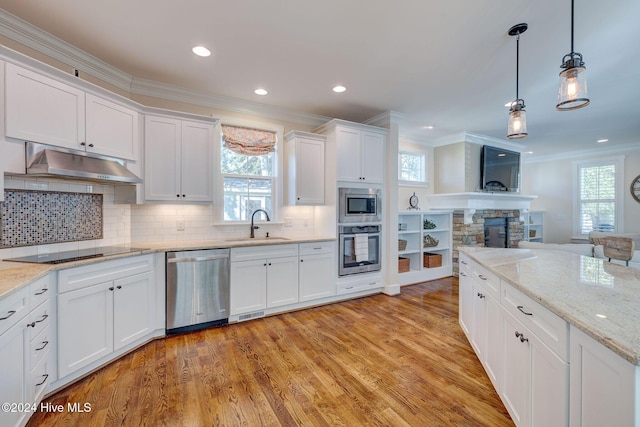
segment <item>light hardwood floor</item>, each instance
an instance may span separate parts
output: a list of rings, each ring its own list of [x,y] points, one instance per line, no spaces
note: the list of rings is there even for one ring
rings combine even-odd
[[[90,403],[91,413],[36,413],[27,426],[403,426],[513,426],[510,418],[459,326],[457,318],[457,279],[448,278],[405,287],[399,296],[378,295],[213,329],[156,340],[48,398],[50,404]]]

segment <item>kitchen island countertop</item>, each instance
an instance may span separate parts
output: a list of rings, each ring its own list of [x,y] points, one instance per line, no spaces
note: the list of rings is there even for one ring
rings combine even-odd
[[[563,251],[520,249],[504,249],[473,247],[460,247],[461,251],[498,276],[569,323],[633,364],[640,366],[640,270],[610,263],[602,259],[582,256]]]

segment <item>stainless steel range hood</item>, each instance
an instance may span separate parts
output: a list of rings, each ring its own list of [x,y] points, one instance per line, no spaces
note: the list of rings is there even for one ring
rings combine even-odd
[[[134,184],[143,183],[141,179],[127,169],[124,160],[92,154],[83,153],[45,145],[27,142],[26,147],[26,175],[77,179],[102,182]]]

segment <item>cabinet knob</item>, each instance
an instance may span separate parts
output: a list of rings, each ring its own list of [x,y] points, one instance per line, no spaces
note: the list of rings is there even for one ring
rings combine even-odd
[[[115,290],[114,289],[114,287],[109,287],[108,289],[111,291]]]
[[[80,145],[84,147],[85,145],[86,147],[86,143],[85,142],[81,142]]]
[[[303,262],[305,260],[301,259],[300,258],[300,262]]]
[[[187,196],[184,194],[182,194],[182,197],[184,198]]]
[[[175,196],[179,198],[180,196],[180,194],[178,194]]]
[[[115,288],[120,289],[122,289],[122,287],[123,286],[119,285]]]
[[[36,323],[35,321],[30,323],[29,324],[28,322],[27,327],[33,327],[31,328],[35,327]]]
[[[481,293],[479,292],[478,291],[477,296],[482,299],[486,297]]]
[[[94,146],[95,145],[91,143],[87,145],[89,146],[87,147],[93,148]]]

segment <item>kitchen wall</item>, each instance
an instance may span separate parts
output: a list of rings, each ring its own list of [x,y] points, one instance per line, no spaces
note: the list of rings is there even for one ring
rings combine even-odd
[[[426,184],[420,184],[416,185],[399,183],[398,190],[398,211],[408,210],[409,205],[409,199],[414,192],[419,200],[419,207],[423,210],[427,209],[427,195],[434,193],[434,149],[414,141],[401,137],[399,143],[399,150],[425,154],[426,172]]]
[[[583,160],[619,156],[619,153],[608,154],[604,151],[596,154],[567,157],[523,163],[523,194],[529,194],[539,196],[531,203],[531,209],[545,211],[544,230],[544,241],[550,243],[566,243],[571,240],[573,228],[573,185],[574,180],[573,171],[573,162]],[[629,186],[632,179],[640,174],[640,149],[625,154],[623,188],[623,212],[624,229],[620,232],[640,232],[640,203],[636,202],[630,195]]]

